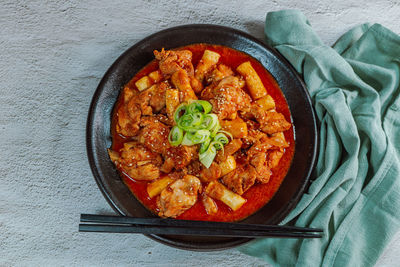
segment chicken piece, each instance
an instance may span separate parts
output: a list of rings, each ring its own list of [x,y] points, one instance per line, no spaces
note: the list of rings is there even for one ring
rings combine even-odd
[[[165,125],[155,118],[153,117],[142,117],[140,125],[143,127],[140,132],[138,138],[139,142],[145,145],[147,148],[156,153],[165,154],[167,150],[170,146],[168,139],[169,131],[170,131],[169,127]]]
[[[267,135],[263,136],[259,139],[257,139],[249,149],[247,152],[248,157],[249,159],[252,158],[253,155],[259,153],[266,153],[268,149],[270,149],[274,147],[271,143],[267,142],[269,139]]]
[[[160,177],[160,171],[158,167],[153,164],[149,163],[144,165],[135,167],[127,167],[123,168],[130,177],[136,180],[142,180],[149,181],[154,180]]]
[[[120,156],[118,160],[119,166],[132,178],[138,180],[153,180],[158,178],[160,174],[158,166],[160,166],[162,162],[160,155],[152,152],[144,146],[136,142],[129,142],[124,144],[124,147],[120,151]]]
[[[191,86],[190,79],[187,72],[185,70],[181,69],[177,71],[172,75],[171,80],[173,84],[179,91],[180,98],[180,102],[186,102],[191,100],[195,100],[198,98],[197,97]]]
[[[286,141],[285,136],[283,132],[279,132],[271,135],[270,140],[274,142],[278,145],[284,148],[288,147],[289,145],[290,144]]]
[[[133,103],[133,99],[137,98],[138,92],[136,89],[133,89],[128,85],[124,87],[122,94],[123,100],[122,104],[118,108],[116,115],[117,117],[116,130],[118,133],[127,137],[135,136],[140,129],[139,124],[140,118],[142,114],[139,105],[138,107],[129,105],[129,103]]]
[[[139,126],[140,120],[142,115],[151,115],[152,111],[150,106],[148,106],[150,100],[150,96],[149,92],[143,92],[139,94],[134,94],[131,92],[126,94],[132,94],[127,102],[120,106],[117,112],[117,123],[116,128],[117,132],[123,135],[128,137],[135,136],[138,132],[140,128]],[[124,89],[124,92],[128,92],[128,91]],[[124,93],[124,100],[126,95]]]
[[[268,167],[272,169],[272,168],[276,167],[279,163],[284,153],[284,151],[280,150],[273,150],[268,153]]]
[[[278,142],[264,134],[261,133],[248,150],[247,153],[247,159],[256,169],[259,174],[268,176],[269,171],[261,166],[267,166],[266,160],[267,160],[266,156],[267,154],[266,153],[271,149],[278,149],[282,146],[281,142]]]
[[[232,76],[233,77],[234,73],[231,68],[223,64],[220,64],[205,76],[206,84],[208,84],[208,86],[201,92],[202,98],[206,99],[210,99],[214,97],[214,88],[217,87],[219,82],[225,78]],[[238,88],[242,88],[243,86],[243,82],[239,76],[237,86],[238,84]]]
[[[260,182],[261,183],[267,183],[269,180],[272,173],[267,164],[267,154],[264,152],[259,152],[251,155],[251,157],[249,160],[250,164],[254,167],[257,173],[256,180]]]
[[[252,186],[253,186],[256,180],[257,173],[254,167],[248,164],[243,165],[237,166],[237,168],[233,171],[229,173],[222,177],[222,182],[230,189],[240,195],[241,195],[246,191]]]
[[[283,115],[283,114],[273,111],[271,111],[266,113],[265,120],[263,124],[261,126],[261,130],[266,133],[269,134],[273,134],[279,132],[285,131],[289,129],[290,129],[291,125],[289,122],[288,123]]]
[[[152,115],[152,110],[149,104],[150,99],[151,95],[149,91],[146,91],[139,93],[127,87],[125,87],[123,92],[124,102],[118,109],[117,114],[117,123],[116,128],[117,132],[123,135],[128,137],[135,136],[138,132],[140,128],[139,126],[141,115]]]
[[[216,180],[220,177],[222,172],[220,167],[217,163],[213,162],[212,163],[209,168],[203,167],[200,174],[200,179],[204,182],[209,182],[215,180]]]
[[[122,93],[123,95],[124,103],[127,103],[131,98],[137,94],[137,90],[135,90],[129,87],[130,86],[125,86]]]
[[[249,140],[253,142],[253,144],[247,152],[247,161],[256,169],[257,175],[257,181],[264,183],[268,182],[272,173],[270,169],[271,169],[272,164],[277,164],[276,159],[279,163],[279,159],[274,158],[280,155],[276,154],[269,156],[270,150],[273,149],[278,151],[283,145],[281,139],[277,140],[273,138],[269,137],[265,134],[258,131],[252,131],[252,133],[254,140]],[[271,157],[271,160],[268,158]]]
[[[202,202],[206,211],[207,214],[215,214],[218,210],[218,208],[214,200],[210,197],[204,193],[202,195]]]
[[[220,120],[231,117],[229,116],[239,110],[244,110],[250,106],[250,96],[245,93],[239,86],[239,78],[232,76],[228,76],[220,81],[215,87],[208,87],[203,91],[201,95],[203,99],[208,100],[212,104],[213,108],[213,112],[217,114]]]
[[[249,153],[248,159],[249,163],[255,168],[257,172],[266,164],[267,160],[267,154],[264,152],[258,152],[250,154]]]
[[[165,156],[166,160],[170,161],[172,160],[174,164],[175,169],[178,170],[182,169],[190,163],[192,159],[194,159],[196,154],[198,154],[195,146],[188,146],[180,145],[180,146],[168,148],[165,154]]]
[[[223,64],[218,64],[216,68],[206,76],[206,80],[208,84],[210,84],[218,82],[226,77],[235,75],[231,68]]]
[[[152,115],[152,109],[150,106],[151,93],[154,88],[155,87],[152,87],[147,90],[146,90],[131,98],[131,99],[127,104],[128,111],[131,117],[133,118],[137,112],[138,107],[141,111],[141,115]]]
[[[274,110],[268,111],[266,111],[259,106],[257,105],[252,105],[250,111],[254,116],[256,120],[260,123],[260,127],[262,131],[268,134],[272,134],[285,131],[291,128],[291,123],[287,122],[283,114],[279,113]]]
[[[225,146],[224,145],[224,150],[220,150],[218,151],[216,156],[216,160],[218,163],[223,162],[227,159],[228,156],[232,155],[241,148],[242,144],[242,141],[239,139],[234,139],[230,142]]]
[[[252,153],[251,150],[255,150],[255,152],[259,152],[261,151],[265,152],[269,149],[278,149],[281,147],[287,147],[287,143],[282,141],[281,137],[269,137],[264,133],[258,130],[253,129],[248,131],[248,135],[244,138],[242,138],[243,142],[243,147],[246,148],[253,146],[249,152],[250,153]]]
[[[175,218],[193,206],[197,201],[198,195],[202,190],[202,186],[200,180],[196,177],[191,175],[187,175],[182,178],[177,180],[171,184],[161,192],[160,196],[157,201],[157,205],[159,209],[159,216],[164,217],[170,217]]]
[[[117,112],[117,118],[116,131],[124,136],[128,137],[135,136],[138,132],[140,128],[139,125],[141,114],[140,108],[135,106],[135,109],[131,109],[131,112],[129,113],[126,105],[121,105],[123,106],[120,106]]]
[[[179,50],[175,51],[171,50],[166,50],[162,49],[161,51],[154,50],[154,55],[157,60],[159,60],[159,67],[161,71],[164,76],[169,76],[181,69],[185,70],[189,76],[194,76],[194,68],[192,62],[191,63],[192,57],[192,52],[188,50]]]
[[[161,164],[162,160],[159,154],[155,153],[154,153],[143,145],[137,142],[127,142],[126,144],[125,142],[123,148],[120,149],[120,155],[121,153],[120,161],[122,164],[131,165],[143,165],[150,162],[159,165]]]
[[[165,107],[166,103],[166,91],[169,87],[167,83],[162,83],[155,85],[155,86],[154,90],[151,95],[150,101],[149,103],[153,110],[153,112],[158,112],[162,110]]]

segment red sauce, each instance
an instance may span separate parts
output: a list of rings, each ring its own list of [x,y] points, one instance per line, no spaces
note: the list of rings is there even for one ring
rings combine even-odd
[[[194,206],[179,216],[177,219],[194,220],[221,221],[235,221],[243,219],[252,214],[262,207],[271,199],[278,189],[286,175],[291,163],[294,153],[295,142],[294,138],[293,127],[283,133],[289,145],[279,163],[277,167],[273,168],[271,177],[268,183],[264,184],[255,184],[241,196],[248,200],[240,209],[233,211],[225,204],[215,199],[218,206],[218,212],[211,215],[207,214],[201,201],[200,198]],[[268,93],[275,100],[276,106],[276,110],[284,115],[287,121],[291,121],[290,111],[285,98],[278,85],[272,76],[258,61],[247,54],[227,47],[215,45],[203,44],[195,44],[180,48],[192,51],[193,55],[193,65],[196,66],[202,56],[205,49],[215,51],[221,55],[220,62],[234,69],[242,63],[249,60],[260,77]],[[127,175],[120,171],[122,178],[124,182],[143,205],[153,212],[157,213],[156,197],[151,199],[147,193],[147,182],[133,180]],[[116,113],[114,113],[112,123],[112,149],[117,152],[127,140],[127,139],[115,132]],[[158,68],[157,62],[153,60],[134,76],[127,86],[135,88],[134,82]],[[122,101],[119,98],[115,110],[117,110]]]

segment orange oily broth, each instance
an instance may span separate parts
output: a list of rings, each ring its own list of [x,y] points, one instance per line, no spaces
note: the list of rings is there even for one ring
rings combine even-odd
[[[177,217],[177,219],[193,220],[220,221],[235,221],[243,219],[252,214],[262,207],[271,199],[278,189],[286,175],[291,163],[294,153],[294,138],[293,127],[284,132],[285,137],[290,146],[286,149],[277,167],[273,168],[271,177],[267,184],[255,184],[241,196],[248,200],[240,209],[233,211],[226,205],[219,200],[215,200],[219,211],[215,214],[207,214],[202,203],[200,194],[196,204],[184,213]],[[180,48],[192,51],[193,55],[193,65],[196,66],[202,56],[205,49],[215,51],[221,55],[219,62],[231,67],[234,71],[242,62],[250,61],[253,67],[260,77],[268,93],[275,100],[276,106],[276,110],[284,115],[287,121],[291,122],[289,109],[285,99],[277,83],[271,75],[257,60],[246,54],[230,48],[222,46],[203,44],[195,44]],[[119,169],[122,178],[124,182],[141,203],[153,212],[158,213],[156,202],[157,197],[150,198],[147,193],[147,182],[133,180],[126,174]],[[128,140],[117,133],[115,129],[116,119],[116,112],[114,112],[112,123],[112,149],[118,151]],[[136,88],[134,84],[137,80],[158,68],[157,62],[153,60],[134,76],[129,83],[126,85],[131,88]],[[121,93],[115,109],[116,111],[122,103],[121,98]],[[206,185],[204,182],[203,189]]]

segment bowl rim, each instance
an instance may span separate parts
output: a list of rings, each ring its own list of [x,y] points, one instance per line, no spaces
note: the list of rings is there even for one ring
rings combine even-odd
[[[109,191],[100,179],[100,175],[96,165],[96,160],[93,154],[93,142],[91,133],[94,123],[94,113],[97,102],[102,92],[102,88],[108,77],[112,74],[113,70],[126,55],[132,50],[134,50],[158,35],[164,34],[178,30],[191,29],[198,28],[196,29],[212,28],[216,30],[225,31],[238,35],[267,49],[284,64],[288,68],[301,84],[304,90],[306,101],[309,103],[313,126],[314,130],[312,154],[310,158],[310,162],[309,167],[305,175],[304,182],[299,186],[291,200],[280,214],[277,220],[281,222],[293,209],[298,202],[305,191],[309,186],[311,176],[316,164],[318,156],[317,152],[319,141],[319,132],[315,113],[311,98],[306,86],[303,80],[291,64],[275,49],[249,34],[240,30],[225,26],[213,24],[187,24],[168,28],[156,32],[146,37],[133,45],[123,52],[112,64],[107,70],[100,81],[93,95],[89,108],[86,126],[86,150],[90,167],[96,183],[104,197],[111,207],[115,211],[120,215],[125,216],[124,212],[119,208],[116,202],[112,199]],[[233,248],[253,240],[250,238],[239,238],[235,240],[212,244],[207,244],[206,248],[193,244],[177,242],[161,235],[150,234],[145,236],[166,245],[176,248],[194,251],[215,251]]]

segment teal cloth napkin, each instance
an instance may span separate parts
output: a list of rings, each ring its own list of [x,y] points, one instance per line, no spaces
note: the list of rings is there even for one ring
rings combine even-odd
[[[295,68],[302,75],[310,93],[320,125],[320,134],[319,157],[315,172],[315,179],[297,206],[282,223],[321,228],[325,231],[325,237],[321,239],[265,239],[254,241],[238,249],[244,253],[262,258],[276,266],[373,266],[383,250],[400,226],[400,89],[399,85],[400,73],[400,37],[386,28],[378,24],[363,24],[347,32],[331,47],[324,44],[313,30],[306,18],[301,12],[294,10],[286,10],[266,14],[265,34],[268,44],[277,49]]]

